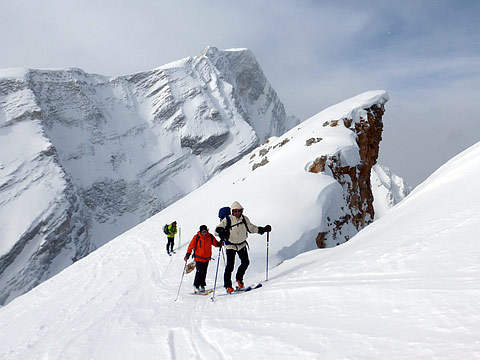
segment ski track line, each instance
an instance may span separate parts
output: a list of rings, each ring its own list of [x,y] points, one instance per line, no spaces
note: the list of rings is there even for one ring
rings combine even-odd
[[[204,299],[188,299],[188,319],[189,327],[181,329],[169,329],[167,337],[167,345],[170,351],[170,357],[175,360],[194,357],[207,359],[208,358],[227,358],[224,353],[219,352],[218,348],[208,340],[202,331],[202,319],[197,315],[205,312],[205,306],[210,304],[205,303]],[[173,261],[173,256],[167,261],[162,261],[159,263],[155,256],[154,252],[150,251],[151,244],[142,239],[136,238],[131,238],[142,247],[144,257],[154,270],[154,274],[151,279],[156,282],[155,287],[162,286],[161,297],[166,300],[172,292],[173,288],[171,284],[169,285],[165,279]],[[188,356],[184,356],[187,342],[190,346],[191,352]],[[158,252],[157,255],[162,256]],[[175,281],[175,287],[177,286]]]
[[[173,330],[171,328],[168,332],[168,344],[170,351],[171,358],[172,360],[176,360],[175,341],[175,335]]]
[[[157,258],[161,258],[161,254],[155,251],[151,251],[151,243],[136,237],[131,237],[131,240],[133,240],[141,246],[142,248],[145,260],[152,265],[149,267],[153,270],[152,280],[154,288],[158,290],[163,294],[168,294],[172,291],[170,290],[171,284],[165,281],[165,276],[169,269],[172,263],[173,259],[171,256],[168,262],[159,262]],[[160,267],[164,264],[163,268]]]
[[[208,311],[211,304],[210,296],[206,299],[193,297],[190,299],[185,296],[187,302],[185,308],[188,312],[188,328],[178,329],[169,328],[167,338],[167,346],[170,350],[170,355],[171,359],[196,358],[206,359],[210,358],[227,359],[231,358],[216,344],[209,339],[208,334],[204,334],[204,319],[198,314],[203,314]],[[161,297],[164,299],[169,299],[172,292],[177,292],[178,280],[168,282],[166,279],[172,279],[172,274],[166,275],[172,271],[173,256],[167,261],[157,261],[162,258],[161,250],[157,250],[151,251],[152,243],[146,240],[131,236],[131,240],[138,244],[141,248],[146,262],[150,264],[154,273],[151,277],[154,287],[158,290],[161,286]],[[186,358],[184,353],[186,343],[189,344],[192,352]]]
[[[207,359],[211,358],[218,359],[229,359],[229,357],[216,345],[209,339],[207,334],[203,331],[204,327],[204,321],[201,315],[197,315],[206,313],[206,308],[211,305],[211,301],[207,302],[200,298],[199,301],[195,301],[193,306],[190,311],[189,322],[189,327],[190,327],[192,343],[197,353],[203,358]]]

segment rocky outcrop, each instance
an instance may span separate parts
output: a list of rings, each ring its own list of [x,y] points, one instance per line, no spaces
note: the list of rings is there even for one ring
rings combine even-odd
[[[337,181],[344,189],[343,194],[344,205],[340,216],[327,214],[327,230],[317,233],[316,242],[318,247],[323,248],[339,244],[348,241],[350,237],[373,221],[374,217],[373,197],[370,179],[371,169],[376,163],[379,151],[379,144],[382,139],[384,104],[375,104],[369,108],[361,115],[358,122],[351,118],[347,118],[325,122],[323,125],[332,127],[343,126],[352,131],[355,135],[360,157],[360,163],[354,167],[343,164],[340,154],[319,156],[309,168],[309,172],[318,173],[328,170]],[[322,139],[312,139],[311,143]]]
[[[403,178],[393,173],[388,167],[377,164],[372,168],[371,177],[371,186],[374,198],[375,220],[377,220],[386,214],[393,207],[409,195],[412,190],[412,188]]]

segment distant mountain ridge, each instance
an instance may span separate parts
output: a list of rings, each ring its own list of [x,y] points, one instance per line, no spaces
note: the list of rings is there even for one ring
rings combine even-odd
[[[139,223],[198,187],[220,171],[232,164],[271,136],[279,136],[300,122],[295,117],[286,115],[284,107],[251,52],[246,49],[220,50],[208,46],[198,56],[186,58],[150,71],[122,77],[109,77],[86,73],[79,69],[53,70],[0,70],[0,216],[3,220],[0,232],[0,305],[27,291],[116,236]]]
[[[388,167],[377,164],[372,168],[371,177],[371,185],[374,198],[375,220],[380,218],[393,207],[409,195],[413,189],[403,178],[393,173]]]

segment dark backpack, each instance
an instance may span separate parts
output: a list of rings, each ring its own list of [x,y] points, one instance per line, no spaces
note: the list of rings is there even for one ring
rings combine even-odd
[[[167,235],[169,235],[169,231],[168,226],[170,225],[166,224],[165,224],[163,228],[163,232]]]
[[[226,234],[225,235],[225,240],[228,240],[230,232],[231,227],[232,228],[230,214],[231,216],[231,211],[230,207],[223,207],[219,209],[219,217],[222,221],[225,217],[226,219],[227,225],[225,229]],[[243,215],[242,216],[242,222],[245,226],[247,230],[248,233],[251,233],[246,223],[246,221]],[[228,243],[228,241],[225,242]]]
[[[231,210],[230,207],[222,207],[219,211],[218,217],[219,215],[220,220],[223,220],[226,216],[231,214]]]

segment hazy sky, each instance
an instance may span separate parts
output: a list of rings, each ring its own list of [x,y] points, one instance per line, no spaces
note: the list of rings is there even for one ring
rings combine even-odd
[[[415,187],[450,158],[480,140],[480,117],[477,108],[480,102],[480,1],[404,0],[367,1],[241,0],[137,0],[133,1],[115,0],[0,0],[0,68],[22,67],[39,68],[79,67],[87,72],[109,75],[124,75],[152,69],[172,61],[198,54],[207,44],[222,49],[242,47],[251,49],[289,113],[303,120],[334,104],[365,91],[383,89],[388,91],[390,98],[384,118],[384,132],[379,161]]]

